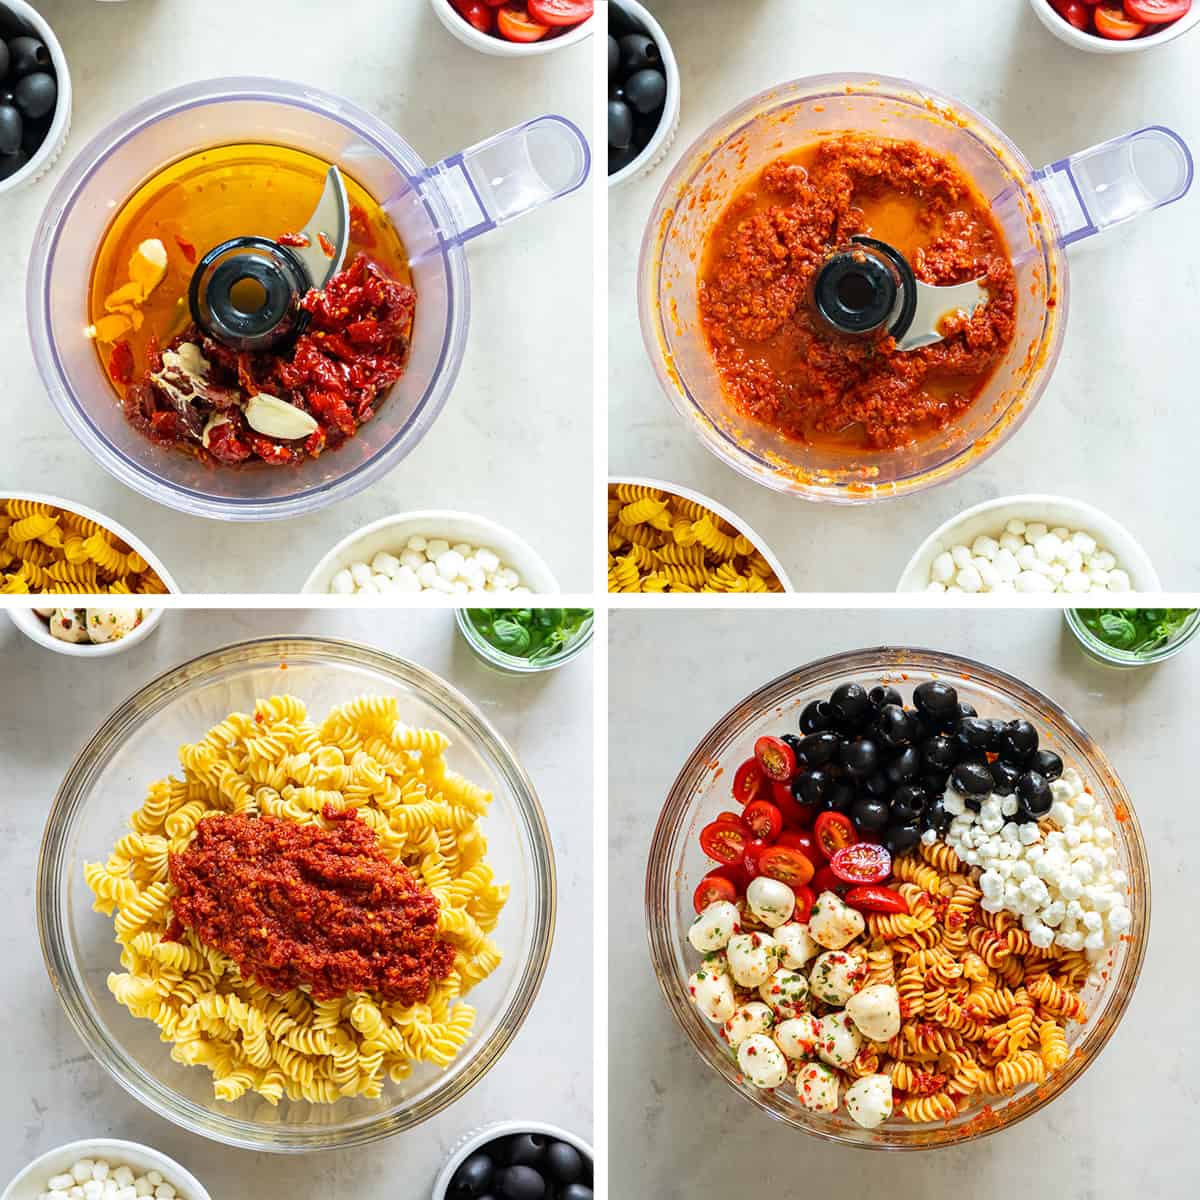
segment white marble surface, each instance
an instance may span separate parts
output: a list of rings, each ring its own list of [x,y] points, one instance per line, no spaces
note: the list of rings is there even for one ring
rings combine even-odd
[[[520,681],[484,668],[462,641],[450,612],[361,613],[170,611],[147,642],[109,660],[85,663],[36,647],[0,613],[0,770],[5,781],[0,829],[0,909],[9,915],[0,930],[0,958],[5,964],[0,994],[0,1022],[9,1032],[0,1109],[0,1188],[35,1155],[68,1141],[94,1136],[125,1138],[156,1146],[188,1167],[218,1200],[276,1196],[305,1200],[375,1196],[424,1200],[449,1149],[465,1132],[499,1119],[535,1118],[557,1123],[592,1141],[592,806],[590,802],[593,650],[545,677]],[[38,944],[33,895],[38,845],[49,804],[71,759],[117,703],[163,671],[199,653],[242,639],[283,633],[325,635],[358,640],[411,659],[445,678],[471,698],[511,744],[536,785],[552,831],[559,881],[559,921],[548,972],[525,1025],[504,1056],[464,1099],[418,1129],[354,1151],[273,1157],[230,1149],[186,1133],[142,1108],[91,1058],[65,1019],[49,983]]]
[[[1033,612],[696,612],[669,615],[661,611],[613,612],[610,629],[610,931],[610,1128],[613,1195],[682,1200],[697,1196],[855,1196],[931,1200],[969,1195],[976,1200],[1081,1200],[1134,1195],[1170,1200],[1195,1195],[1200,1176],[1194,1149],[1200,1058],[1193,1001],[1200,978],[1195,959],[1195,864],[1200,853],[1200,813],[1187,782],[1194,753],[1193,710],[1200,677],[1200,646],[1194,645],[1162,666],[1127,673],[1095,665],[1083,657],[1057,612]],[[1142,977],[1123,1021],[1096,1062],[1065,1094],[1023,1123],[970,1146],[896,1156],[834,1146],[780,1126],[744,1102],[700,1060],[665,1005],[649,964],[642,905],[646,852],[663,798],[688,754],[710,726],[746,694],[788,669],[829,653],[883,643],[933,646],[979,659],[1028,681],[1060,703],[1101,745],[1134,799],[1147,843],[1152,875],[1153,921]]]
[[[893,590],[906,561],[927,534],[952,515],[989,497],[1045,491],[1091,501],[1124,523],[1146,547],[1167,589],[1200,586],[1200,549],[1179,534],[1200,516],[1200,497],[1190,481],[1192,449],[1200,435],[1200,410],[1190,399],[1195,341],[1185,327],[1200,298],[1200,272],[1194,252],[1200,189],[1177,205],[1080,247],[1071,257],[1071,312],[1063,354],[1047,391],[1025,425],[990,460],[950,486],[868,508],[838,509],[787,499],[740,477],[706,451],[682,423],[661,391],[643,347],[636,311],[635,272],[640,240],[658,189],[685,148],[717,117],[776,82],[837,70],[875,72],[913,79],[966,101],[1006,131],[1036,166],[1149,123],[1170,125],[1200,150],[1200,95],[1194,83],[1200,32],[1146,53],[1111,58],[1072,50],[1043,29],[1025,1],[962,3],[928,0],[801,4],[793,0],[741,0],[738,4],[648,0],[672,42],[682,71],[682,122],[672,153],[655,174],[610,195],[610,467],[614,474],[658,477],[700,489],[742,516],[779,555],[795,586],[802,591]]]
[[[183,83],[222,75],[259,74],[309,82],[363,106],[397,128],[430,163],[542,112],[559,112],[591,131],[591,42],[520,62],[484,56],[459,43],[438,23],[426,0],[134,0],[116,5],[87,0],[36,0],[64,45],[75,91],[73,129],[56,171],[29,190],[0,198],[0,356],[5,372],[0,408],[7,434],[0,446],[0,489],[45,490],[92,505],[145,538],[188,592],[296,592],[325,550],[361,525],[391,513],[438,507],[476,512],[507,525],[538,549],[566,590],[590,590],[592,557],[581,530],[590,526],[592,432],[592,194],[590,188],[470,246],[473,319],[461,375],[440,418],[421,444],[389,475],[355,497],[309,518],[236,527],[181,514],[140,498],[97,466],[51,408],[31,357],[24,318],[24,264],[40,212],[64,164],[106,123],[149,95]]]

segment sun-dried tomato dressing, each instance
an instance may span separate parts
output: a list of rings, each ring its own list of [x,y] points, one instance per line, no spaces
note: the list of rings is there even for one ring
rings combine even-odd
[[[700,281],[701,320],[727,396],[739,412],[794,440],[857,449],[893,449],[953,423],[978,397],[1011,344],[1015,333],[1016,283],[1004,239],[985,202],[955,163],[915,143],[858,135],[832,136],[770,163],[727,206],[709,235]],[[961,314],[945,321],[946,340],[931,347],[901,353],[885,330],[864,339],[847,338],[826,328],[810,306],[810,286],[826,257],[856,234],[869,234],[901,250],[921,282],[946,286],[985,277],[989,300],[969,321]]]
[[[330,829],[266,816],[222,815],[201,820],[186,850],[169,858],[170,877],[178,893],[173,900],[174,921],[164,938],[178,941],[186,926],[206,945],[220,950],[236,962],[242,975],[279,994],[307,985],[316,999],[330,999],[365,990],[405,1005],[424,1002],[432,984],[449,975],[456,950],[437,936],[439,901],[402,866],[392,863],[379,848],[375,832],[350,809],[339,810],[327,805],[323,812]]]

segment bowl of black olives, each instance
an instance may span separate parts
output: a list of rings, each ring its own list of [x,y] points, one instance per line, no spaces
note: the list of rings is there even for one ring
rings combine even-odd
[[[663,29],[643,5],[633,0],[613,0],[610,6],[608,48],[608,172],[610,187],[650,172],[664,158],[678,128],[680,112],[680,80],[676,60]]]
[[[487,1127],[464,1138],[450,1157],[434,1184],[433,1200],[594,1200],[594,1155],[591,1147],[576,1135],[552,1125],[534,1121],[505,1121]]]
[[[24,0],[0,0],[0,193],[15,190],[38,179],[56,160],[65,142],[70,124],[71,90],[66,61],[61,46],[45,19]]]

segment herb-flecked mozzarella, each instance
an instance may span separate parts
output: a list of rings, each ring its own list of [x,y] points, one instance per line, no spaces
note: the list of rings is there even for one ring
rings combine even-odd
[[[722,1035],[729,1046],[736,1051],[746,1038],[754,1034],[769,1033],[775,1024],[775,1018],[767,1004],[755,1000],[739,1007],[722,1027]]]
[[[58,609],[53,611],[49,623],[51,636],[58,640],[73,643],[85,643],[90,641],[86,623],[86,609]]]
[[[758,932],[735,934],[728,943],[727,954],[729,968],[734,980],[741,986],[747,988],[756,988],[766,981],[775,970],[777,955],[776,946],[772,936]]]
[[[843,1068],[848,1067],[858,1055],[862,1040],[850,1017],[844,1012],[834,1012],[820,1019],[817,1052],[819,1057],[832,1066]]]
[[[841,949],[863,933],[866,925],[862,914],[847,905],[833,891],[823,891],[813,906],[808,924],[809,934],[818,944],[828,949]]]
[[[832,950],[821,954],[813,964],[809,977],[809,986],[813,995],[826,1003],[840,1007],[844,1005],[862,985],[866,972],[864,964],[857,958],[841,950]]]
[[[788,885],[778,880],[765,876],[758,876],[751,881],[747,888],[746,895],[747,904],[757,917],[769,928],[776,928],[789,921],[795,909],[795,894]]]
[[[862,1127],[870,1129],[878,1127],[892,1115],[893,1107],[892,1083],[889,1076],[881,1074],[872,1074],[858,1079],[847,1089],[844,1099],[847,1110],[852,1119]]]
[[[759,994],[763,1001],[770,1006],[777,1019],[790,1019],[807,1009],[809,993],[809,981],[804,975],[786,968],[781,968],[759,987]]]
[[[740,914],[735,905],[727,901],[715,901],[706,907],[689,928],[688,939],[693,948],[703,954],[724,949],[733,935],[740,927]]]
[[[807,1108],[815,1112],[832,1113],[838,1109],[838,1075],[823,1063],[811,1062],[803,1065],[797,1073],[795,1085],[799,1100]]]
[[[845,1002],[845,1010],[864,1037],[871,1041],[880,1042],[888,1041],[899,1033],[901,1026],[901,1017],[898,992],[895,987],[884,984],[875,984],[864,988]]]
[[[771,1038],[764,1034],[753,1034],[743,1041],[738,1051],[738,1064],[743,1074],[754,1086],[765,1089],[777,1088],[787,1079],[788,1070],[787,1060]]]
[[[726,960],[719,953],[709,956],[689,979],[689,992],[698,1008],[708,1020],[715,1022],[724,1022],[732,1016],[737,1006],[733,985]]]
[[[780,961],[782,966],[795,970],[802,967],[819,952],[820,948],[810,935],[806,923],[788,922],[774,930],[773,935],[782,952]]]
[[[777,1024],[774,1031],[776,1043],[788,1058],[795,1059],[811,1058],[816,1053],[816,1047],[820,1037],[820,1020],[810,1013],[804,1013],[792,1019],[785,1020]]]

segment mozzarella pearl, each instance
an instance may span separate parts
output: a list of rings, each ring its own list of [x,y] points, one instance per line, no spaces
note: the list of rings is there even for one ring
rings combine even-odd
[[[722,1035],[732,1049],[736,1051],[745,1039],[754,1034],[769,1033],[775,1024],[774,1016],[767,1004],[755,1000],[739,1007],[722,1027]]]
[[[724,949],[735,931],[740,928],[740,914],[735,905],[727,901],[715,901],[706,907],[689,928],[688,939],[693,948],[703,954]]]
[[[847,905],[833,891],[824,891],[813,905],[808,925],[809,934],[815,942],[828,949],[841,949],[863,933],[865,928],[865,922],[862,914]]]
[[[885,1074],[872,1074],[856,1080],[847,1090],[844,1097],[847,1111],[853,1120],[862,1127],[870,1129],[878,1127],[893,1114],[893,1097],[891,1079]]]
[[[825,1113],[834,1113],[838,1107],[838,1075],[823,1063],[811,1062],[802,1066],[798,1071],[795,1085],[799,1100],[805,1107],[813,1111]]]
[[[898,1034],[901,1027],[901,1017],[898,992],[895,987],[883,984],[875,984],[864,988],[845,1002],[845,1010],[864,1037],[874,1042],[885,1042]]]
[[[71,643],[85,643],[90,641],[86,623],[86,609],[58,609],[53,612],[49,622],[51,636],[56,639]]]
[[[777,971],[759,987],[759,994],[763,1001],[770,1006],[776,1017],[782,1019],[793,1018],[803,1011],[807,1005],[809,992],[809,982],[803,974],[784,968]]]
[[[758,876],[751,881],[747,888],[746,899],[749,906],[756,916],[767,926],[771,928],[779,927],[789,921],[795,909],[795,894],[787,884],[766,876]]]
[[[749,1082],[762,1089],[776,1088],[784,1082],[788,1073],[787,1060],[771,1038],[763,1034],[753,1034],[742,1042],[737,1055],[739,1067]]]
[[[782,1021],[776,1025],[774,1032],[776,1042],[788,1058],[801,1059],[812,1057],[816,1052],[816,1048],[820,1035],[820,1020],[810,1013],[803,1013],[794,1018]]]
[[[810,935],[807,924],[788,922],[775,929],[773,935],[782,952],[780,961],[781,965],[794,970],[802,967],[819,952],[820,948]]]
[[[832,1066],[844,1068],[849,1066],[857,1056],[861,1047],[862,1039],[850,1018],[843,1012],[833,1012],[820,1019],[817,1052],[820,1058]]]
[[[356,561],[336,573],[330,582],[330,591],[338,594],[433,591],[447,594],[473,592],[505,592],[515,595],[529,594],[517,572],[503,563],[493,550],[464,543],[450,544],[446,539],[413,534],[403,547],[397,546],[395,553],[386,550],[376,553],[370,562]]]
[[[727,949],[729,968],[734,980],[741,986],[747,988],[756,988],[767,980],[774,971],[777,957],[775,944],[771,935],[755,932],[736,934],[730,939]]]
[[[737,1007],[733,984],[724,959],[717,954],[705,961],[689,979],[689,993],[698,1008],[709,1021],[724,1023],[732,1016]]]
[[[842,951],[827,951],[817,958],[810,972],[809,983],[813,995],[826,1003],[840,1007],[846,1004],[862,984],[865,974],[865,967],[859,959]]]

